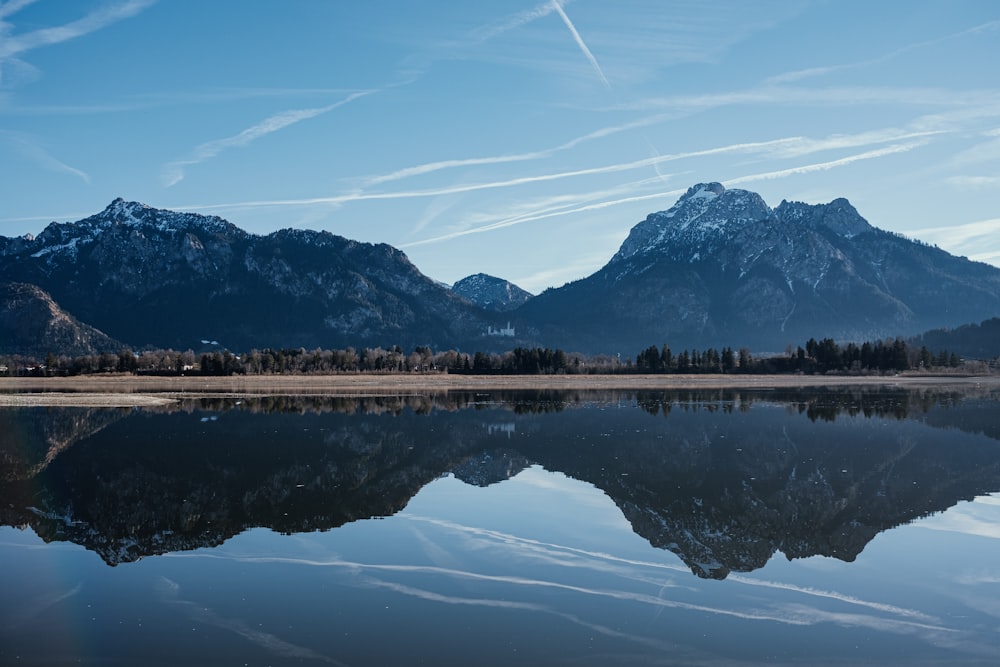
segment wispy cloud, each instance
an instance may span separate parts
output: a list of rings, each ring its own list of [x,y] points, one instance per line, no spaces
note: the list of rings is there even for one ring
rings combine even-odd
[[[609,260],[610,253],[602,250],[601,252],[575,255],[556,268],[545,269],[528,274],[511,276],[510,280],[523,288],[535,293],[542,291],[545,287],[562,285],[583,276],[592,274],[602,267]],[[615,247],[609,243],[609,247]]]
[[[938,246],[953,254],[966,256],[970,259],[1000,266],[1000,217],[980,221],[945,227],[934,227],[906,230],[907,235]]]
[[[610,90],[611,86],[596,58],[591,51],[564,10],[562,4],[562,0],[552,0],[553,7],[572,34],[574,40],[595,71],[605,87]]]
[[[834,160],[767,172],[748,175],[726,180],[725,185],[734,185],[765,180],[771,180],[820,171],[824,171],[843,166],[859,161],[873,159],[910,151],[925,144],[925,142],[912,142],[894,145]]]
[[[965,189],[994,188],[1000,186],[1000,176],[980,176],[961,175],[946,178],[946,182],[954,186]]]
[[[626,162],[572,170],[527,176],[482,183],[462,184],[435,189],[390,193],[361,193],[346,196],[349,200],[407,198],[423,196],[435,196],[501,188],[566,179],[576,177],[615,173],[651,167],[657,164],[691,158],[737,152],[751,152],[788,145],[799,141],[798,137],[759,142],[741,143],[701,150],[678,153],[658,155]]]
[[[419,176],[448,169],[509,163],[538,159],[551,155],[552,150],[544,150],[535,152],[474,158],[456,159],[437,161],[400,169],[390,173],[378,176],[372,176],[362,180],[362,185],[368,187],[402,179]]]
[[[7,2],[0,4],[0,20],[5,18],[38,1],[39,0],[8,0]]]
[[[774,84],[780,84],[789,83],[838,71],[867,67],[891,60],[912,51],[954,40],[993,31],[1000,29],[1000,21],[991,21],[965,30],[929,40],[918,42],[901,47],[878,57],[852,63],[810,68],[788,72],[768,78],[765,83]]]
[[[465,158],[437,161],[404,168],[382,175],[366,177],[360,181],[362,187],[368,187],[407,178],[420,176],[448,169],[519,162],[543,159],[574,148],[584,143],[609,137],[624,132],[664,122],[673,116],[666,114],[658,114],[622,124],[605,127],[575,138],[554,147],[529,152],[472,158]]]
[[[17,57],[38,48],[63,42],[92,33],[116,22],[135,16],[155,3],[155,0],[128,0],[103,7],[79,19],[60,26],[44,28],[12,36],[9,23],[0,23],[0,86],[4,82],[3,71],[9,63],[21,66],[25,65]],[[14,0],[0,6],[0,20],[10,16],[32,3],[32,0]]]
[[[469,235],[485,233],[525,223],[599,210],[629,203],[664,199],[684,193],[685,189],[678,189],[665,192],[661,190],[653,193],[639,195],[621,196],[620,192],[632,190],[644,184],[660,182],[660,177],[629,183],[612,190],[599,193],[590,193],[567,198],[565,203],[514,214],[507,217],[466,228],[452,231],[429,238],[402,244],[398,247],[406,248],[442,242]]]
[[[554,180],[565,177],[605,173],[650,167],[657,168],[660,164],[695,157],[703,157],[733,152],[768,153],[776,157],[797,157],[822,151],[857,147],[944,134],[952,130],[932,129],[910,130],[894,128],[885,128],[861,133],[833,135],[817,139],[806,137],[788,137],[760,142],[748,142],[701,150],[670,154],[657,154],[651,157],[629,162],[586,170],[578,170],[540,177],[544,180]],[[383,175],[368,177],[360,181],[360,187],[364,188],[454,168],[499,164],[542,159],[573,148],[584,143],[663,122],[672,116],[664,114],[650,116],[623,124],[603,128],[550,148],[524,153],[437,161],[400,169]],[[499,182],[501,184],[520,185],[525,183],[520,179]],[[480,189],[492,189],[492,184],[481,184]]]
[[[651,97],[617,105],[616,109],[631,110],[668,109],[681,113],[689,114],[726,107],[747,105],[806,106],[853,106],[886,104],[952,108],[964,110],[985,107],[991,110],[990,115],[995,114],[1000,95],[991,89],[957,91],[943,88],[903,88],[888,86],[836,86],[817,88],[768,84],[752,88],[715,93]]]
[[[896,128],[884,128],[882,129],[852,134],[838,134],[816,139],[801,137],[776,148],[773,154],[777,157],[798,157],[824,151],[856,148],[867,146],[918,139],[925,139],[949,133],[949,130],[923,130],[919,131],[903,130]]]
[[[354,93],[342,100],[322,107],[284,111],[274,115],[232,136],[203,143],[195,148],[192,157],[168,163],[163,170],[163,182],[166,187],[171,187],[185,178],[184,168],[201,163],[214,157],[227,149],[246,146],[258,139],[300,122],[322,115],[362,97],[370,94],[375,91],[368,90]]]
[[[42,168],[53,172],[70,174],[79,178],[89,185],[90,176],[85,172],[69,165],[55,157],[33,139],[21,134],[0,131],[0,137],[5,137],[18,153]]]
[[[551,14],[556,8],[553,2],[549,1],[540,4],[530,9],[514,14],[495,24],[474,30],[471,36],[475,42],[487,41],[499,35],[521,27]]]

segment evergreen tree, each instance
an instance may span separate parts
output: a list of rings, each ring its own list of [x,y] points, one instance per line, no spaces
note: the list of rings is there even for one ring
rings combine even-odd
[[[660,360],[662,369],[666,372],[668,372],[674,367],[674,360],[673,355],[668,345],[664,344],[661,351]]]

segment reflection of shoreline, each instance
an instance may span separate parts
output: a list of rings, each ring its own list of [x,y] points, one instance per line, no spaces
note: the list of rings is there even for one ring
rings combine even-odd
[[[1000,389],[985,387],[914,388],[887,386],[826,386],[805,390],[794,388],[715,388],[552,390],[459,390],[426,394],[394,394],[358,396],[301,394],[279,395],[255,395],[207,394],[192,396],[163,405],[119,407],[22,406],[0,411],[0,431],[16,431],[20,436],[16,442],[0,443],[1,479],[28,479],[44,469],[57,455],[111,422],[130,416],[177,413],[213,413],[200,421],[214,421],[223,413],[251,415],[270,414],[314,415],[337,414],[343,415],[428,416],[441,412],[490,409],[521,415],[555,413],[597,405],[636,406],[650,415],[668,417],[672,412],[745,412],[756,404],[783,404],[788,412],[803,414],[811,421],[833,421],[842,415],[903,419],[925,415],[935,405],[955,407],[959,402],[973,400],[1000,401]],[[981,420],[959,420],[955,428],[1000,439],[1000,425]],[[509,439],[516,430],[513,421],[506,419],[484,426],[488,434],[503,433]]]
[[[292,395],[334,395],[356,397],[414,394],[424,395],[454,391],[551,390],[582,391],[597,390],[746,389],[782,389],[836,387],[893,387],[903,389],[928,389],[990,392],[1000,390],[1000,375],[968,376],[909,374],[894,376],[762,375],[544,375],[484,376],[433,374],[366,374],[362,375],[202,377],[175,378],[118,376],[55,378],[0,378],[0,406],[24,405],[23,401],[33,401],[33,405],[131,406],[150,399],[178,399],[225,395],[234,397]],[[124,394],[140,397],[124,399]]]
[[[779,403],[788,405],[790,410],[806,411],[811,419],[833,420],[839,413],[906,417],[912,409],[921,412],[937,403],[949,404],[961,399],[1000,400],[1000,385],[981,383],[930,385],[915,382],[873,385],[819,384],[813,387],[777,387],[745,386],[717,387],[696,385],[653,388],[645,387],[595,387],[588,389],[514,389],[499,387],[478,390],[456,389],[423,393],[393,392],[360,394],[330,393],[241,394],[228,392],[175,394],[175,398],[161,401],[151,395],[123,394],[0,394],[0,415],[4,408],[27,410],[88,408],[94,410],[121,408],[140,409],[148,413],[209,411],[214,412],[284,413],[399,414],[407,412],[426,416],[436,411],[450,412],[470,408],[499,408],[520,414],[557,412],[577,405],[633,403],[653,415],[676,408],[728,412],[747,409],[754,403]],[[33,402],[17,403],[21,398],[30,398]],[[50,405],[46,401],[52,396],[57,397]]]
[[[30,477],[0,484],[0,523],[31,527],[45,540],[69,540],[87,546],[112,565],[156,554],[217,545],[248,528],[265,527],[285,534],[329,530],[354,521],[397,514],[428,483],[450,473],[467,484],[486,486],[506,481],[531,464],[591,484],[611,498],[637,533],[656,547],[676,552],[697,576],[717,578],[763,566],[779,550],[791,559],[819,554],[852,561],[878,532],[954,505],[958,500],[1000,489],[1000,465],[995,454],[1000,428],[995,422],[997,398],[967,400],[962,393],[842,387],[800,392],[789,390],[664,390],[587,392],[453,392],[439,395],[352,398],[308,396],[193,399],[169,408],[88,411],[116,419],[99,433],[78,418],[80,445],[60,450],[48,466]],[[45,443],[43,430],[31,436],[22,428],[74,410],[34,408],[0,413],[17,420],[21,434]]]

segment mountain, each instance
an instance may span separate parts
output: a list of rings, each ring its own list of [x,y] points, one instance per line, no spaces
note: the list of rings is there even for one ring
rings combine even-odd
[[[102,212],[75,223],[51,223],[36,237],[0,238],[0,279],[36,285],[52,295],[69,313],[116,338],[137,346],[150,345],[180,349],[198,347],[198,340],[211,339],[230,349],[248,350],[254,347],[358,347],[427,345],[436,348],[475,344],[490,326],[485,313],[419,272],[401,251],[384,244],[359,243],[325,232],[286,229],[264,236],[251,235],[221,218],[156,209],[117,198]]]
[[[452,287],[453,292],[473,303],[485,309],[500,312],[512,311],[526,302],[534,295],[506,280],[478,272],[458,281]]]
[[[1000,268],[949,255],[944,251],[871,226],[845,198],[819,205],[784,202],[772,210],[757,193],[709,183],[692,186],[669,210],[652,214],[635,226],[612,259],[594,275],[540,294],[516,311],[515,324],[544,340],[557,340],[568,349],[584,351],[631,351],[665,342],[675,349],[747,345],[761,351],[779,351],[813,337],[840,340],[872,340],[982,320],[1000,314]]]
[[[62,309],[44,290],[32,284],[6,282],[0,284],[0,354],[21,355],[42,359],[50,352],[72,356],[100,354],[104,352],[115,353],[121,350],[124,346],[97,329],[82,323]]]

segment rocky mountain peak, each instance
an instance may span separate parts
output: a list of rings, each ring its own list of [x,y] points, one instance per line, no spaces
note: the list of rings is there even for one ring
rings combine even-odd
[[[496,311],[507,311],[515,309],[530,299],[532,294],[512,283],[506,280],[482,273],[476,273],[460,280],[453,285],[452,291],[467,300],[483,308]]]
[[[155,208],[139,202],[125,200],[120,197],[114,200],[101,212],[81,222],[86,223],[93,223],[103,229],[119,226],[138,229],[153,228],[158,231],[168,233],[199,231],[214,233],[223,233],[227,235],[246,236],[246,233],[222,218]]]
[[[152,207],[138,202],[128,202],[124,198],[118,197],[111,202],[99,216],[122,223],[139,220],[146,216],[148,212],[153,211]]]
[[[837,198],[827,204],[811,205],[800,202],[788,202],[784,200],[773,210],[778,220],[805,224],[817,229],[824,227],[833,231],[841,236],[849,239],[874,229],[858,212],[854,206],[845,198]]]
[[[249,238],[249,234],[219,217],[159,209],[137,202],[116,198],[101,212],[74,223],[51,222],[37,237],[17,239],[17,243],[9,243],[4,254],[17,254],[27,251],[35,258],[53,259],[57,257],[75,258],[82,247],[100,244],[112,256],[124,251],[119,246],[124,242],[133,246],[137,239],[145,239],[144,243],[158,243],[157,239],[174,239],[186,235],[202,236],[201,244],[209,236],[218,236],[231,241]]]
[[[635,226],[612,261],[625,259],[667,247],[697,248],[721,236],[725,236],[749,224],[773,218],[774,214],[758,194],[743,189],[727,189],[718,182],[693,185],[669,210],[651,214],[642,222]]]

